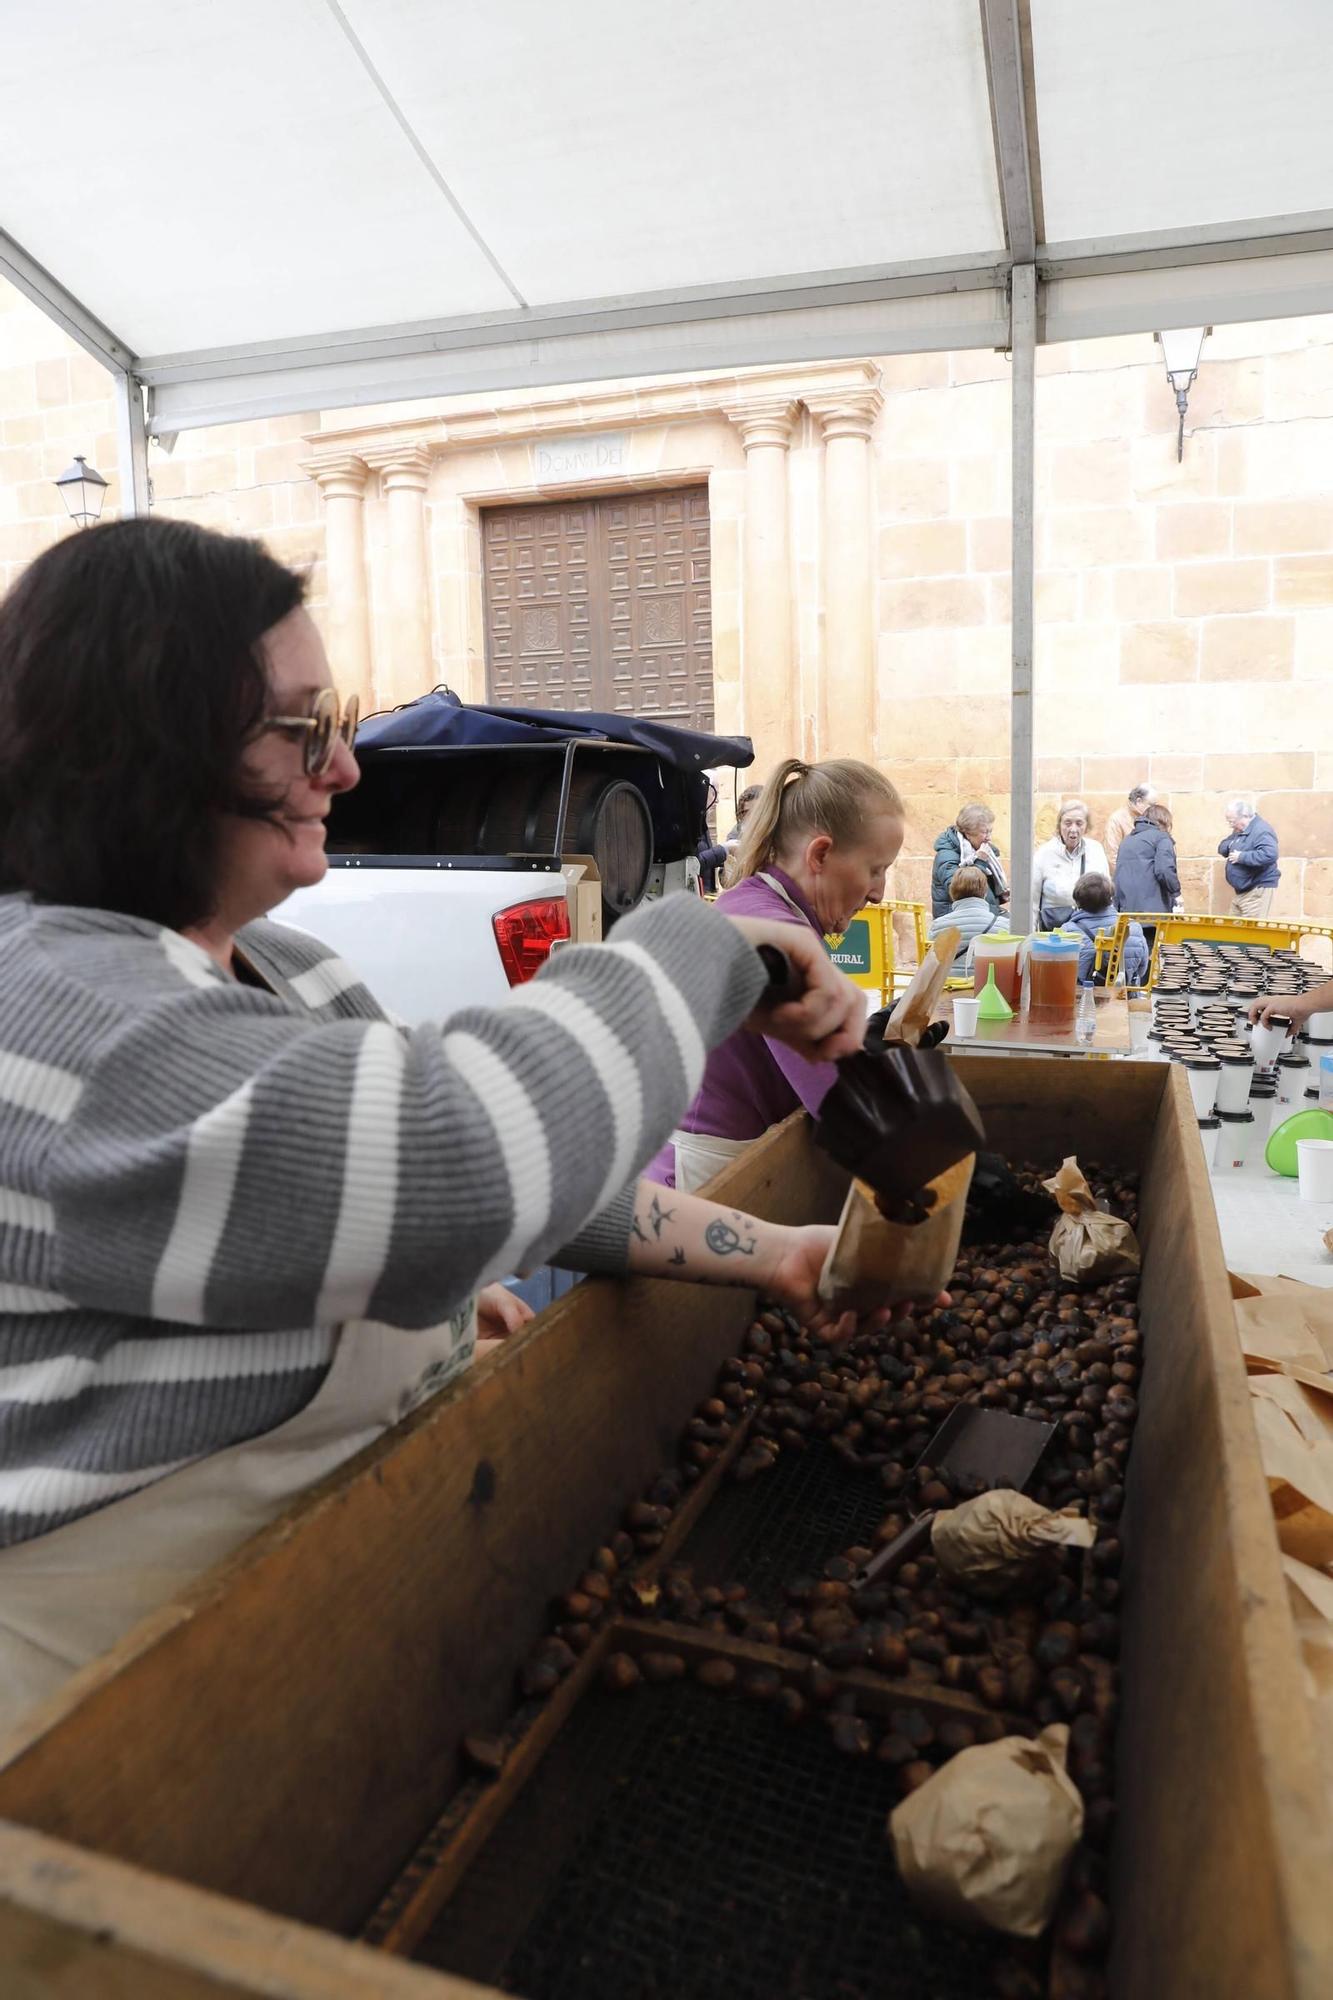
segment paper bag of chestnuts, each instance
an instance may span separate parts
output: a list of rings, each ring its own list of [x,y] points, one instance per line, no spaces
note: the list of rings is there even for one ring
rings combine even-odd
[[[970,1154],[928,1184],[929,1203],[921,1221],[901,1222],[889,1219],[880,1211],[873,1189],[859,1179],[851,1182],[840,1219],[838,1233],[823,1267],[818,1287],[820,1298],[840,1310],[871,1311],[891,1299],[930,1301],[946,1286],[956,1264],[975,1156]]]
[[[996,1488],[937,1514],[931,1526],[931,1550],[941,1572],[981,1597],[993,1597],[1044,1586],[1062,1548],[1090,1548],[1097,1538],[1094,1524],[1075,1509],[1050,1510],[1020,1492]]]
[[[1042,1183],[1061,1209],[1050,1239],[1050,1253],[1064,1279],[1075,1284],[1091,1284],[1139,1273],[1141,1257],[1138,1241],[1129,1222],[1102,1211],[1074,1156],[1068,1156],[1054,1176]]]
[[[887,1825],[899,1872],[906,1888],[925,1909],[943,1919],[968,1926],[988,1925],[1017,1937],[1038,1938],[1054,1914],[1069,1860],[1083,1828],[1084,1809],[1081,1795],[1066,1771],[1069,1726],[1052,1724],[1034,1741],[1016,1736],[962,1750],[892,1811]]]

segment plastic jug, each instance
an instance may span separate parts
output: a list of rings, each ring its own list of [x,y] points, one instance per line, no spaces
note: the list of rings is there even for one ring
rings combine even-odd
[[[992,931],[977,937],[974,947],[974,994],[980,994],[986,984],[989,970],[994,966],[995,986],[1011,1009],[1017,1010],[1020,1003],[1021,969],[1020,953],[1026,940],[1023,936],[1001,931]]]
[[[1062,1011],[1073,1019],[1077,997],[1077,970],[1082,939],[1077,933],[1056,931],[1038,936],[1030,941],[1027,958],[1029,977],[1029,1006],[1033,1009]]]

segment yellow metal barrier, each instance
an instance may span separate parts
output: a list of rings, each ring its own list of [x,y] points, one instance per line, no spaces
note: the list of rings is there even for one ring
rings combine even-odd
[[[853,917],[844,932],[825,934],[833,962],[855,984],[874,995],[878,1006],[887,1005],[893,994],[894,945],[891,923],[882,905],[871,905],[863,908]]]
[[[894,929],[892,920],[894,913],[910,916],[912,920],[916,955],[914,967],[903,967],[905,985],[913,970],[922,963],[928,949],[929,942],[927,933],[929,920],[925,906],[921,903],[905,899],[888,899],[880,906],[884,912],[890,953],[894,951]],[[896,985],[897,969],[895,956],[890,966],[892,980]]]

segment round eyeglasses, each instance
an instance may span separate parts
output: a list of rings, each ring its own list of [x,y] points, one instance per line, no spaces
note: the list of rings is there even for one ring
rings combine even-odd
[[[339,741],[351,750],[359,717],[359,698],[354,692],[343,704],[334,688],[325,688],[316,696],[310,713],[302,717],[276,715],[267,718],[262,726],[266,730],[303,733],[303,768],[307,776],[324,776],[330,767]]]

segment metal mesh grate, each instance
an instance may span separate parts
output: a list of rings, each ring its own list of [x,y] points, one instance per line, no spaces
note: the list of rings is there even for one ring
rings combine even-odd
[[[818,1721],[788,1729],[766,1708],[683,1684],[616,1697],[593,1691],[583,1700],[417,1953],[419,1961],[536,2000],[980,2000],[1004,1945],[928,1923],[907,1901],[893,1867],[884,1824],[896,1797],[891,1770],[876,1760],[852,1760],[836,1752]]]
[[[874,1471],[859,1472],[845,1465],[828,1445],[820,1441],[801,1453],[783,1452],[773,1470],[746,1484],[724,1483],[684,1546],[679,1560],[692,1566],[697,1583],[743,1582],[758,1601],[777,1605],[783,1585],[802,1576],[819,1575],[826,1560],[858,1542],[870,1543],[873,1533],[893,1507]]]

